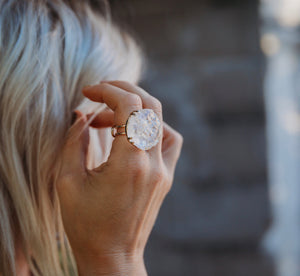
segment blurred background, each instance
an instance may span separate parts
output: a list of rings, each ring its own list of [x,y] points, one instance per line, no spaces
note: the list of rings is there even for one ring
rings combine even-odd
[[[146,264],[149,275],[160,276],[194,275],[205,276],[300,276],[300,203],[298,199],[300,192],[300,134],[299,96],[297,85],[300,79],[299,57],[300,51],[299,42],[300,0],[203,0],[111,0],[113,15],[120,24],[132,31],[140,42],[146,55],[146,70],[140,85],[163,103],[165,121],[182,133],[185,139],[182,155],[178,165],[174,184],[162,207],[146,251]]]

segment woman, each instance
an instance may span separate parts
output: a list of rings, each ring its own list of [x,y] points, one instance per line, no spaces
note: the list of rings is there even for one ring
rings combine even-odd
[[[111,24],[105,2],[54,0],[0,0],[0,127],[0,272],[1,276],[20,275],[69,275],[75,268],[79,275],[146,275],[143,256],[145,246],[162,202],[172,183],[175,167],[182,146],[182,137],[165,123],[161,126],[164,135],[158,137],[157,144],[148,150],[142,150],[130,144],[124,135],[110,136],[110,126],[124,124],[135,110],[152,109],[161,122],[162,112],[160,102],[135,84],[138,80],[141,68],[140,52],[132,38]],[[72,113],[77,115],[72,121]],[[122,129],[115,129],[119,134]]]

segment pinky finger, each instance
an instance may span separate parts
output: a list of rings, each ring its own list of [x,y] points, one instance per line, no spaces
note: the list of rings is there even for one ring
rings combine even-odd
[[[164,123],[163,133],[164,133],[163,139],[162,150],[162,154],[164,162],[166,166],[170,173],[174,174],[177,162],[179,158],[181,151],[183,142],[183,138],[181,134],[180,134],[168,125],[168,124]]]

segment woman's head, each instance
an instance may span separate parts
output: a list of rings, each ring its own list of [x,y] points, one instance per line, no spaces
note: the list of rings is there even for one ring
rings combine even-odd
[[[7,275],[15,274],[15,249],[21,250],[30,264],[32,270],[45,275],[61,275],[58,251],[66,257],[62,225],[59,213],[59,207],[54,185],[59,155],[72,118],[72,111],[77,108],[85,112],[91,112],[98,108],[82,96],[81,90],[83,86],[110,79],[120,79],[136,82],[139,77],[141,64],[140,53],[136,45],[130,37],[112,25],[108,14],[96,9],[97,3],[92,6],[89,1],[45,0],[0,0],[0,171],[0,271]]]

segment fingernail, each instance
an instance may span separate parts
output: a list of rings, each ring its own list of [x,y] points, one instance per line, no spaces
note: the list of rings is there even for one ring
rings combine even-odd
[[[78,110],[74,110],[72,114],[71,124],[74,124],[80,116],[81,114],[82,113]]]
[[[91,87],[93,86],[91,85],[87,85],[83,87],[82,90],[86,90],[90,88]]]

